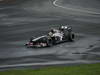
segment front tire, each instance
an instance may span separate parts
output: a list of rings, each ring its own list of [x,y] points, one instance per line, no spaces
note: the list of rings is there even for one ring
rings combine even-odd
[[[53,44],[52,39],[48,39],[47,42],[47,47],[49,47],[53,46]]]

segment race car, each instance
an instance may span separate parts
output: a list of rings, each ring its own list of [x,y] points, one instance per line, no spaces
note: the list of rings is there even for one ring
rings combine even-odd
[[[31,37],[33,38],[30,38],[29,42],[24,45],[27,47],[38,47],[36,48],[41,47],[51,47],[52,46],[60,43],[69,41],[70,42],[74,41],[75,34],[72,32],[72,27],[70,26],[61,26],[57,29],[51,29],[51,31],[48,31],[50,32],[46,35],[45,35],[35,38]]]

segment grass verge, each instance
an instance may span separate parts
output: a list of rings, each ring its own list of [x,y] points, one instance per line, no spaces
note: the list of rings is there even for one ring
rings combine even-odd
[[[16,70],[2,71],[1,70],[0,75],[100,75],[100,63],[96,63],[98,64],[88,64],[73,66],[68,66],[54,67],[49,67],[38,69],[33,70],[35,69],[28,69],[20,70]]]

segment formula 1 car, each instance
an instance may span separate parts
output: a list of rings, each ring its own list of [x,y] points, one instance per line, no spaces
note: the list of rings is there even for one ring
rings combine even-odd
[[[75,34],[72,32],[72,27],[70,26],[63,26],[59,27],[59,29],[51,29],[51,31],[46,35],[45,35],[35,38],[31,37],[33,38],[30,38],[29,42],[26,44],[24,45],[27,47],[38,47],[36,48],[41,47],[50,47],[57,44],[64,42],[70,41],[70,42],[74,41]]]

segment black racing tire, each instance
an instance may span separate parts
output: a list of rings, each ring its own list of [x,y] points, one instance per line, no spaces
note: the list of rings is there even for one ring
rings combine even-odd
[[[47,43],[47,47],[49,47],[53,46],[53,40],[52,39],[48,39],[46,43]]]
[[[75,35],[74,33],[68,33],[67,37],[68,39],[68,41],[74,41]]]

